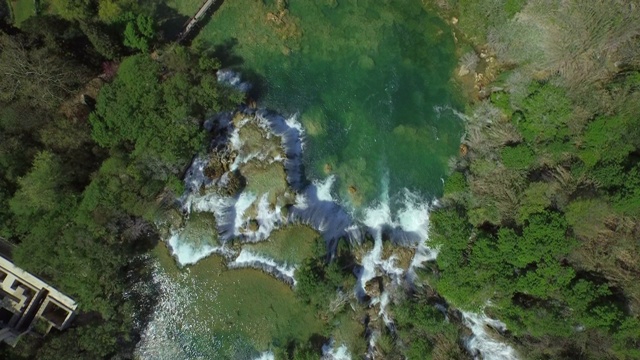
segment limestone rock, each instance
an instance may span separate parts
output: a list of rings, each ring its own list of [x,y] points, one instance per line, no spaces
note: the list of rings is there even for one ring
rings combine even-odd
[[[233,171],[228,174],[228,181],[226,186],[224,189],[226,194],[230,196],[236,195],[243,190],[246,185],[246,179],[237,171]]]
[[[258,230],[259,228],[259,223],[255,220],[250,220],[248,226],[248,228],[249,230],[254,232]]]
[[[382,294],[383,290],[383,278],[380,276],[378,276],[369,281],[365,286],[365,290],[366,294],[372,298],[376,298],[380,296]]]
[[[458,72],[458,76],[462,77],[463,76],[467,75],[471,72],[470,71],[466,66],[462,65],[462,67],[461,65]]]

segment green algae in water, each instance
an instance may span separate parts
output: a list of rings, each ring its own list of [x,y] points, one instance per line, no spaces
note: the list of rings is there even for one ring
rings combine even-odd
[[[165,245],[161,244],[153,251],[158,263],[156,280],[160,280],[164,292],[156,309],[156,319],[153,323],[154,338],[147,342],[143,341],[142,351],[146,354],[145,358],[181,360],[200,359],[255,359],[259,353],[267,350],[273,345],[281,346],[290,340],[306,341],[310,336],[322,332],[322,323],[316,318],[312,309],[299,302],[292,290],[285,284],[260,271],[252,269],[241,269],[227,270],[220,256],[212,256],[184,269],[177,268]]]
[[[236,65],[243,74],[253,74],[263,105],[285,113],[300,113],[300,118],[307,131],[307,146],[304,154],[307,171],[312,178],[324,178],[328,169],[337,176],[339,196],[354,205],[366,205],[378,198],[383,189],[383,177],[388,174],[388,189],[392,196],[404,188],[435,196],[441,194],[443,177],[447,169],[447,158],[456,154],[462,129],[460,122],[449,108],[457,106],[457,93],[451,76],[456,63],[454,41],[451,31],[441,19],[425,10],[419,0],[386,1],[374,0],[302,1],[290,0],[288,10],[278,9],[275,2],[258,2],[250,0],[226,1],[199,35],[198,42],[210,44],[231,44],[231,52],[243,60]]]

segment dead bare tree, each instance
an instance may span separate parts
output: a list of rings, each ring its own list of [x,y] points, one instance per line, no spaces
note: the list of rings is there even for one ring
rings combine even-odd
[[[0,34],[0,100],[12,101],[18,98],[26,98],[38,106],[48,107],[58,102],[70,94],[78,85],[87,80],[86,72],[84,67],[64,58],[44,47],[39,47],[37,42],[21,35],[11,36]]]

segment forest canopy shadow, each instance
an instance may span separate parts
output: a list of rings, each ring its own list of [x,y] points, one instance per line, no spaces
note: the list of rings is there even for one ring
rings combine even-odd
[[[157,5],[155,13],[156,22],[162,35],[160,36],[166,41],[172,41],[176,40],[186,25],[190,18],[177,12],[178,11],[170,7],[166,3],[162,2]]]

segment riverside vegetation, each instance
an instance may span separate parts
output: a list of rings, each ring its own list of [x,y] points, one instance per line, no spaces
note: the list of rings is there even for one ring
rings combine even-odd
[[[491,82],[480,84],[480,98],[468,110],[462,156],[452,161],[453,172],[446,182],[442,207],[431,215],[431,240],[442,249],[428,282],[453,305],[463,309],[482,309],[505,322],[511,339],[530,359],[640,359],[640,267],[637,259],[640,249],[640,13],[636,1],[495,1],[438,1],[441,10],[460,17],[457,26],[483,53],[496,55],[500,65]]]
[[[419,274],[422,285],[390,308],[398,331],[383,333],[377,348],[387,358],[469,358],[459,341],[463,328],[432,306],[440,293],[454,308],[485,311],[508,324],[507,336],[524,357],[535,359],[640,359],[640,268],[636,259],[640,251],[640,104],[639,15],[635,1],[474,0],[425,0],[447,18],[456,17],[460,37],[477,46],[461,57],[470,77],[480,73],[478,100],[467,109],[463,155],[451,161],[453,172],[445,182],[442,206],[431,214],[431,241],[441,247],[438,259]],[[144,322],[144,305],[153,306],[154,290],[138,286],[151,278],[148,254],[158,240],[153,222],[183,190],[180,179],[192,156],[202,150],[209,135],[201,129],[206,115],[233,108],[243,100],[243,95],[217,83],[214,71],[223,65],[204,49],[163,44],[173,20],[185,18],[155,1],[105,0],[39,1],[41,15],[21,20],[18,29],[3,21],[0,42],[0,236],[18,244],[13,254],[17,264],[51,282],[78,300],[82,312],[70,330],[41,339],[24,337],[15,349],[0,348],[0,356],[7,359],[75,359],[130,358]],[[354,288],[352,248],[342,240],[333,261],[328,263],[321,240],[308,254],[296,275],[298,301],[317,310],[318,316],[335,324],[345,315],[323,313],[335,290]],[[318,359],[318,343],[288,338],[273,352],[281,358]],[[75,99],[80,94],[90,94],[82,103]]]

